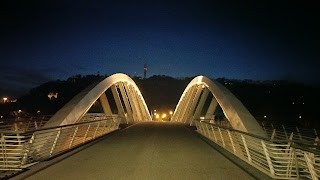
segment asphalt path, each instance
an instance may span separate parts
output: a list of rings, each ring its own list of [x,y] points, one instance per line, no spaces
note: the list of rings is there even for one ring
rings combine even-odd
[[[104,137],[101,141],[90,146],[73,155],[58,162],[27,178],[28,179],[64,180],[103,179],[200,179],[255,179],[242,168],[236,165],[212,147],[195,135],[191,130],[180,124],[157,122],[147,122],[138,124],[109,136]]]

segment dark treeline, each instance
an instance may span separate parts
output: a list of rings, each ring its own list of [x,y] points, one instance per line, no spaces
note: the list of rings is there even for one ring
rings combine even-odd
[[[223,78],[215,79],[229,89],[239,99],[257,119],[263,118],[271,120],[283,120],[300,124],[306,126],[320,126],[318,115],[318,108],[317,104],[320,99],[319,90],[320,88],[287,81],[264,81],[242,80],[227,79]],[[32,115],[40,114],[54,114],[78,93],[91,84],[100,80],[108,76],[94,75],[77,75],[64,80],[50,81],[32,89],[29,93],[19,98],[17,102],[10,106],[1,104],[3,113],[19,109]],[[166,76],[161,76],[157,75],[144,79],[140,77],[133,77],[143,95],[150,110],[165,111],[173,110],[178,102],[181,95],[186,87],[193,77],[187,78],[174,78]],[[52,97],[51,100],[47,97],[50,92],[58,93],[58,98]]]

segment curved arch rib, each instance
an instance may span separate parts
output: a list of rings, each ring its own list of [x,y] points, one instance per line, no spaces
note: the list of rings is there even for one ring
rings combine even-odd
[[[240,130],[245,132],[249,132],[255,134],[265,135],[265,133],[254,117],[251,114],[244,106],[231,92],[218,82],[203,76],[198,76],[191,81],[186,88],[181,97],[177,105],[172,118],[172,121],[182,122],[191,124],[194,119],[199,119],[201,111],[205,102],[209,92],[211,92],[213,96],[212,100],[210,104],[205,118],[211,118],[212,115],[218,104],[220,105],[222,109],[224,114],[234,129]]]
[[[140,121],[151,120],[148,108],[140,91],[134,81],[130,77],[126,75],[121,73],[117,73],[106,78],[98,83],[92,85],[87,88],[78,94],[61,109],[46,123],[44,127],[50,127],[76,123],[85,115],[93,104],[99,99],[105,112],[112,115],[109,104],[107,100],[105,95],[105,91],[110,88],[115,98],[116,103],[119,115],[124,116],[124,108],[121,102],[120,97],[121,96],[124,102],[127,112],[126,118],[127,122],[134,121]]]

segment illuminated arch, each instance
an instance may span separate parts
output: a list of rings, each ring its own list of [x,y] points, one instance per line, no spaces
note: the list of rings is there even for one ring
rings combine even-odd
[[[212,116],[218,104],[220,105],[222,109],[224,114],[234,129],[261,135],[265,135],[265,133],[254,117],[250,113],[244,106],[231,92],[218,82],[203,76],[198,76],[191,81],[186,88],[181,97],[172,117],[172,121],[188,123],[192,123],[194,119],[199,119],[202,110],[206,100],[209,93],[212,93],[213,97],[206,114],[205,119],[210,119]]]
[[[106,96],[105,91],[110,88],[115,99],[119,115],[126,119],[127,122],[131,122],[151,120],[151,118],[147,106],[141,93],[134,81],[130,77],[126,75],[121,73],[117,73],[108,77],[101,81],[88,87],[77,95],[61,109],[46,123],[44,127],[50,127],[76,123],[85,115],[93,104],[99,99],[104,110],[107,115],[112,115],[111,109]],[[124,107],[127,109],[125,114]],[[121,95],[122,101],[120,98]]]

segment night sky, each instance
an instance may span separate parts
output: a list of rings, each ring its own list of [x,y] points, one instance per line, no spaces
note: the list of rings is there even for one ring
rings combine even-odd
[[[116,0],[112,1],[82,0],[55,1],[10,0],[1,1],[0,50],[1,67],[0,72],[0,96],[17,96],[28,92],[30,88],[51,80],[64,79],[77,74],[87,75],[100,73],[102,75],[122,72],[132,76],[143,76],[143,65],[147,62],[148,70],[148,76],[157,75],[166,75],[176,77],[203,75],[214,78],[222,77],[240,79],[268,80],[280,79],[304,82],[311,84],[320,84],[319,75],[320,62],[319,7],[314,0],[296,3],[292,1],[215,1],[211,0],[177,1],[131,1]]]

